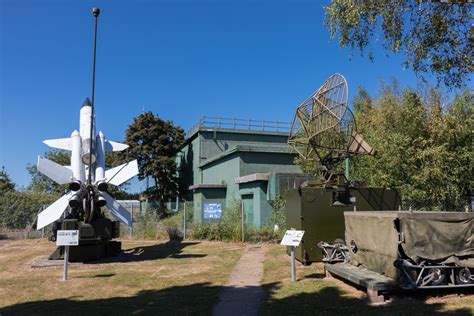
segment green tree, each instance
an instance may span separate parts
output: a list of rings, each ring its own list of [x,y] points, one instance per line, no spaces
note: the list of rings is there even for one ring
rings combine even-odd
[[[404,52],[406,59],[404,63],[405,68],[410,67],[423,78],[424,74],[431,72],[437,76],[438,82],[442,82],[448,87],[460,87],[469,77],[473,70],[472,21],[473,8],[472,4],[461,1],[449,1],[445,3],[438,1],[403,0],[397,1],[385,0],[381,1],[363,0],[332,0],[325,9],[326,17],[325,23],[329,30],[332,38],[338,38],[341,47],[349,47],[353,51],[358,48],[362,55],[370,43],[380,41],[386,50],[394,52]],[[370,59],[374,59],[371,49],[368,54]]]
[[[128,190],[130,186],[130,180],[118,186],[110,185],[109,184],[108,191],[111,195],[117,199],[122,200],[138,199],[139,195],[138,193],[129,193]],[[126,158],[126,151],[124,152],[106,152],[105,157],[106,168],[112,168],[131,160]]]
[[[128,156],[138,159],[139,171],[139,179],[142,180],[148,177],[153,178],[154,185],[145,192],[147,196],[159,202],[159,211],[163,216],[165,213],[165,202],[179,194],[181,190],[179,181],[177,175],[176,156],[180,149],[184,141],[184,131],[179,127],[174,126],[171,121],[165,121],[149,112],[145,112],[135,118],[133,123],[130,124],[126,132],[126,143],[130,146],[127,152]]]
[[[15,185],[11,180],[8,174],[5,170],[5,168],[3,165],[2,168],[0,171],[0,194],[4,194],[8,192],[13,192],[15,189]]]
[[[473,173],[472,135],[474,128],[472,106],[474,99],[472,91],[467,90],[461,95],[457,95],[453,102],[442,105],[443,92],[430,90],[425,93],[419,93],[407,88],[400,93],[389,88],[382,91],[378,98],[372,98],[362,88],[354,100],[353,105],[358,126],[358,130],[377,151],[376,157],[358,157],[352,160],[351,179],[371,186],[396,187],[401,188],[403,200],[419,208],[449,210],[459,210],[468,205],[471,193]],[[421,94],[428,96],[422,98]]]
[[[61,195],[68,189],[68,185],[60,185],[55,182],[39,172],[37,169],[36,165],[30,164],[26,167],[31,177],[31,181],[27,188],[28,191],[57,195]],[[61,165],[66,166],[70,165],[70,152],[63,150],[58,150],[54,149],[44,153],[44,157],[57,163]]]

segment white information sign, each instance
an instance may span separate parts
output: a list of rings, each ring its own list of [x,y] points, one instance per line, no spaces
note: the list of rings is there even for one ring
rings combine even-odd
[[[56,245],[59,246],[77,246],[79,243],[79,231],[77,230],[58,230],[57,232],[57,236]]]
[[[280,245],[297,247],[300,243],[305,232],[306,231],[294,230],[287,230],[280,244]]]

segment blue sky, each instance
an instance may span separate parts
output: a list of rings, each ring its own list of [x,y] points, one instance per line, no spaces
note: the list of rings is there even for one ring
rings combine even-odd
[[[35,163],[38,155],[49,149],[41,140],[68,137],[78,126],[79,110],[84,98],[91,95],[91,80],[93,25],[92,6],[101,7],[98,36],[96,86],[96,111],[98,130],[102,130],[108,139],[123,141],[125,129],[142,110],[151,111],[163,118],[168,119],[187,130],[203,115],[287,121],[292,121],[295,107],[321,85],[328,76],[336,72],[343,73],[348,81],[350,98],[354,96],[359,85],[375,95],[381,79],[397,78],[402,85],[416,86],[417,80],[413,72],[402,68],[402,56],[386,54],[378,45],[374,43],[375,61],[371,62],[357,53],[350,59],[350,50],[339,48],[336,40],[330,41],[328,30],[323,27],[325,1],[123,1],[47,1],[1,0],[0,5],[0,61],[0,166],[4,166],[17,185],[27,185],[30,179],[26,169],[27,163]]]

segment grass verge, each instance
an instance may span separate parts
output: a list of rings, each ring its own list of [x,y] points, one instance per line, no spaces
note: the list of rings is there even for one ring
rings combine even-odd
[[[0,247],[0,315],[79,315],[90,314],[97,315],[186,314],[190,313],[209,314],[217,300],[219,292],[227,280],[244,247],[240,244],[215,242],[123,241],[123,249],[140,249],[144,252],[129,262],[112,262],[107,263],[71,265],[69,271],[69,281],[62,281],[62,267],[30,268],[32,261],[39,256],[49,255],[55,249],[55,245],[45,240],[19,240]]]
[[[321,263],[313,264],[307,267],[297,264],[297,282],[291,282],[290,269],[290,260],[285,251],[285,247],[274,245],[268,250],[264,267],[264,275],[262,283],[265,291],[265,298],[262,304],[262,314],[267,315],[431,315],[435,314],[454,315],[474,315],[474,295],[464,290],[461,294],[450,291],[429,291],[409,292],[395,294],[391,303],[381,306],[369,306],[365,297],[365,293],[352,287],[339,280],[331,278],[324,278],[324,269]]]

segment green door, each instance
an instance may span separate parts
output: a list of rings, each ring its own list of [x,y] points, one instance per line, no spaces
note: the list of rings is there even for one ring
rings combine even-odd
[[[245,194],[247,195],[242,195],[242,201],[244,210],[246,227],[247,226],[254,226],[254,209],[253,194]]]

